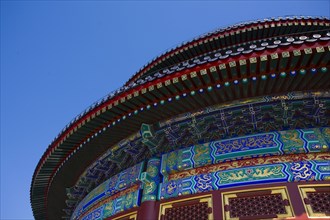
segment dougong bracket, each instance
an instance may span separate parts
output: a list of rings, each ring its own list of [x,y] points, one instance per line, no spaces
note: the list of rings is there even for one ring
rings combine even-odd
[[[159,141],[155,140],[155,135],[154,131],[153,126],[149,124],[144,124],[144,122],[141,126],[140,132],[142,137],[142,143],[147,146],[152,155],[154,155],[157,153],[157,149],[159,144]]]

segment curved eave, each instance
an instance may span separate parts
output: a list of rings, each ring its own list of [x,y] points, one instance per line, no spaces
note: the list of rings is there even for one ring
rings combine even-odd
[[[310,74],[281,77],[277,75],[274,79],[270,76],[269,68],[263,70],[261,64],[271,67],[273,62],[279,63],[287,61],[283,52],[288,52],[292,61],[296,58],[297,62],[287,63],[287,65],[276,65],[274,72],[279,73],[283,71],[287,73],[293,70],[313,67],[317,68],[329,66],[330,54],[329,41],[318,41],[297,45],[292,45],[256,52],[246,55],[240,55],[222,60],[218,60],[180,71],[132,89],[94,108],[72,125],[49,147],[41,160],[34,174],[31,186],[31,202],[36,219],[47,219],[47,210],[57,216],[61,210],[57,210],[53,205],[48,206],[49,193],[54,181],[59,182],[64,185],[54,184],[51,197],[57,197],[56,202],[65,202],[65,194],[55,196],[54,192],[62,191],[57,187],[74,185],[76,180],[86,167],[90,163],[108,148],[124,138],[139,130],[141,123],[152,123],[197,108],[232,100],[263,95],[267,94],[301,90],[328,89],[330,80],[329,71],[312,76]],[[141,112],[141,108],[146,108],[162,100],[166,100],[195,90],[197,95],[176,102],[172,102],[159,108]],[[223,86],[230,84],[222,90],[199,94],[198,90],[219,84]],[[254,72],[245,76],[235,75],[243,66],[256,68]],[[69,170],[75,170],[75,175],[61,175]],[[225,80],[222,76],[224,70],[228,76]],[[249,81],[245,84],[241,81],[245,78]],[[272,58],[272,54],[277,54],[277,58]],[[122,120],[115,125],[111,123]],[[238,64],[246,62],[246,66]],[[268,76],[262,80],[262,75]],[[134,111],[140,111],[136,116]],[[81,165],[82,160],[86,166]],[[97,133],[99,138],[94,138]],[[60,175],[64,178],[56,178]],[[239,84],[235,85],[236,79]],[[251,80],[256,77],[256,81]]]
[[[203,35],[188,42],[182,44],[177,47],[170,50],[155,58],[149,63],[144,66],[127,81],[126,85],[149,73],[157,71],[162,68],[174,65],[177,63],[187,60],[220,48],[224,48],[239,44],[243,44],[252,41],[273,37],[285,35],[295,35],[312,31],[317,30],[329,29],[330,23],[329,19],[325,18],[299,17],[287,17],[285,18],[276,18],[254,21],[231,26],[224,29],[220,29]]]

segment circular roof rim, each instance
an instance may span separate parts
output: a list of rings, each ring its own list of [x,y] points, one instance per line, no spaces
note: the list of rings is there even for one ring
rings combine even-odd
[[[285,15],[283,16],[271,17],[260,19],[253,20],[242,22],[236,23],[232,25],[227,26],[223,26],[210,31],[204,33],[198,36],[188,40],[184,41],[183,41],[175,46],[165,50],[159,55],[154,57],[153,59],[143,66],[129,78],[125,84],[126,85],[132,81],[136,77],[140,74],[142,74],[147,71],[147,70],[151,65],[162,57],[174,52],[187,45],[194,42],[199,41],[214,34],[225,31],[227,31],[240,27],[251,25],[257,25],[259,21],[260,22],[275,22],[292,20],[296,19],[303,20],[313,19],[326,20],[330,21],[330,18],[325,16],[319,16],[299,15]]]

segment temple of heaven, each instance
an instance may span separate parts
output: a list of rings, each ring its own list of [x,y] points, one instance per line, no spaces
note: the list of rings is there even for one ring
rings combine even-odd
[[[260,20],[242,23],[210,32],[183,43],[152,60],[137,72],[120,88],[94,104],[71,121],[54,139],[41,158],[34,172],[30,190],[32,207],[35,219],[40,220],[64,219],[77,220],[122,219],[153,220],[181,220],[195,219],[199,220],[278,219],[328,219],[330,215],[330,18],[293,16]]]

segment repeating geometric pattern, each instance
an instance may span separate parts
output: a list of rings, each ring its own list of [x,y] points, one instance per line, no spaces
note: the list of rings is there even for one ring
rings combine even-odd
[[[189,205],[184,205],[176,207],[166,209],[165,214],[162,220],[185,220],[189,219],[194,220],[208,220],[208,215],[210,211],[207,202],[200,202],[202,203],[198,203]]]
[[[281,194],[276,194],[272,195],[264,195],[252,196],[240,198],[229,198],[230,213],[230,217],[234,218],[251,217],[255,218],[264,216],[277,218],[277,214],[286,214],[285,205],[286,205],[283,200]]]
[[[314,213],[330,213],[330,192],[314,192],[312,193],[307,193],[307,197],[309,201]]]

